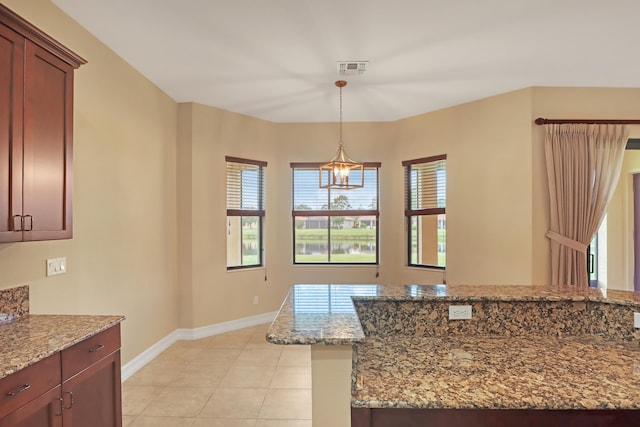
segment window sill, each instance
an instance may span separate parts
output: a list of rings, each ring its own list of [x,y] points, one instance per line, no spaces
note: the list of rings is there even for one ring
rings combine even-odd
[[[250,267],[242,267],[228,268],[226,269],[227,273],[243,272],[247,271],[264,270],[266,266],[252,266]]]
[[[347,267],[352,268],[379,268],[381,264],[376,264],[372,263],[368,264],[360,263],[361,264],[338,263],[295,263],[291,265],[294,267],[334,267],[343,268]]]
[[[432,266],[424,265],[426,266],[414,265],[405,265],[404,268],[411,269],[420,270],[424,270],[439,271],[444,272],[446,271],[446,267]]]

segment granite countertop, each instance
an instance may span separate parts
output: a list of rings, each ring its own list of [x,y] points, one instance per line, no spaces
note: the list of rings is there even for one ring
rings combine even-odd
[[[640,347],[638,342],[613,341],[594,336],[558,337],[541,336],[515,337],[405,337],[401,339],[385,338],[369,338],[355,347],[356,358],[352,407],[382,408],[386,407],[407,408],[506,409],[640,409]]]
[[[513,409],[640,409],[640,335],[632,326],[634,312],[640,311],[640,294],[631,292],[530,286],[360,285],[293,285],[267,334],[267,341],[278,344],[334,344],[353,345],[352,407],[371,408]],[[473,320],[453,320],[449,318],[450,302],[473,306]]]
[[[124,320],[124,316],[72,315],[38,315],[28,314],[0,324],[0,379],[37,362],[57,352],[67,348],[106,329],[119,323]]]
[[[640,307],[640,293],[617,291],[609,291],[592,288],[579,290],[572,288],[555,288],[535,286],[408,285],[345,284],[306,284],[293,286],[284,301],[274,321],[267,332],[267,341],[277,344],[351,344],[362,342],[365,336],[351,298],[362,300],[374,300],[405,301],[409,300],[480,301],[595,301],[607,304]]]

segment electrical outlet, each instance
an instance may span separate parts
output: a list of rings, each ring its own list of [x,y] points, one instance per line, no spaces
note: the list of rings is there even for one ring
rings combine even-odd
[[[634,312],[634,328],[640,328],[640,313],[636,312]]]
[[[254,296],[253,299],[253,304],[255,305],[259,304],[259,296]]]
[[[449,305],[449,320],[467,320],[472,319],[472,305]]]
[[[47,276],[57,275],[66,273],[66,257],[61,257],[59,258],[47,259]]]

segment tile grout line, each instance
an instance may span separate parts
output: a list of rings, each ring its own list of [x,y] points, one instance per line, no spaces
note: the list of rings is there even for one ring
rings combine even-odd
[[[177,361],[188,364],[194,360],[206,357],[207,350],[215,349],[226,350],[238,350],[237,354],[230,359],[230,363],[220,380],[216,381],[211,393],[195,415],[187,417],[183,416],[165,415],[169,418],[174,418],[194,419],[193,425],[197,424],[199,419],[211,419],[208,417],[202,416],[205,408],[211,401],[218,391],[222,389],[222,384],[232,368],[242,366],[237,364],[244,353],[265,350],[274,350],[269,346],[262,346],[262,341],[266,343],[263,325],[254,328],[251,334],[239,334],[234,337],[234,333],[224,334],[228,337],[233,337],[231,341],[237,340],[237,344],[229,344],[229,348],[224,345],[219,348],[215,346],[215,340],[203,342],[201,346],[190,346],[183,348],[171,347],[161,354],[165,355],[176,353],[180,354],[183,350],[199,350],[192,351],[193,355],[185,358],[176,357]],[[260,415],[264,408],[270,392],[274,390],[311,390],[311,387],[285,387],[277,388],[273,387],[278,368],[303,368],[309,368],[306,364],[302,366],[282,366],[284,347],[278,346],[279,353],[273,367],[269,364],[264,366],[259,365],[253,366],[251,360],[246,367],[254,367],[263,370],[272,369],[265,392],[259,403],[256,418],[211,418],[212,419],[240,419],[253,420],[255,425],[261,424],[261,420],[286,420],[278,418],[262,418]],[[136,415],[124,415],[131,418],[128,426],[135,427],[136,423],[143,417],[147,417],[143,413],[161,394],[172,386],[169,384],[159,385],[141,383],[140,386],[158,387],[159,391],[154,396]],[[286,418],[287,421],[310,421],[310,418]],[[186,366],[181,366],[177,371],[182,372],[186,371]],[[149,415],[148,417],[163,418],[158,415]],[[202,388],[194,386],[183,386],[189,388]],[[247,388],[257,388],[255,387],[238,387],[238,389]],[[171,361],[171,357],[164,357]]]

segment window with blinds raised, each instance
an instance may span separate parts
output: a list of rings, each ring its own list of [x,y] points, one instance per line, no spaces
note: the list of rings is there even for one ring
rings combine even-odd
[[[347,190],[333,190],[320,187],[319,163],[291,163],[292,179],[293,255],[294,264],[378,264],[379,244],[378,171],[381,163],[366,163],[363,172],[353,171],[353,180],[359,181],[362,177],[359,173],[364,173],[364,187]]]
[[[445,268],[446,264],[446,155],[435,156],[401,162],[405,168],[405,211],[408,234],[408,265],[441,268]]]
[[[227,205],[227,270],[262,266],[264,254],[263,247],[263,234],[265,211],[265,185],[264,170],[267,166],[267,162],[230,157],[226,157]]]

